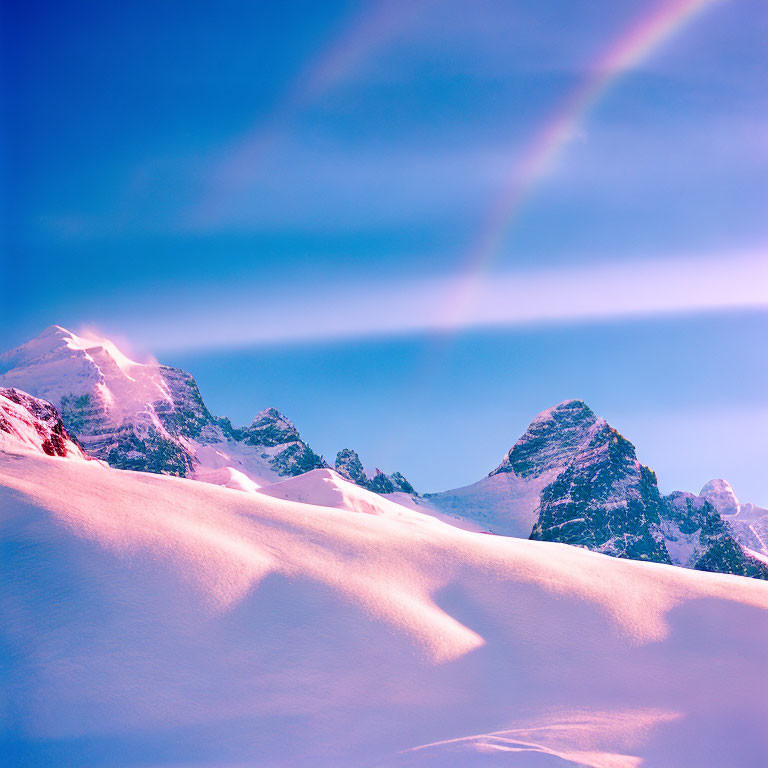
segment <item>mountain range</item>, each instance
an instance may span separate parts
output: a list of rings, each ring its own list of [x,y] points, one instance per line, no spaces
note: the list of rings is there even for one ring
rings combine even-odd
[[[264,485],[317,468],[330,467],[323,457],[316,454],[301,437],[294,424],[275,408],[261,409],[250,425],[235,428],[228,418],[216,418],[206,406],[193,376],[182,370],[152,362],[141,363],[130,359],[109,340],[81,337],[59,326],[51,326],[27,343],[0,356],[0,386],[13,387],[52,403],[59,411],[65,424],[92,456],[107,461],[112,467],[201,479],[218,484],[239,486]],[[411,488],[399,472],[391,478],[378,470],[366,473],[353,451],[342,451],[336,461],[341,473],[382,491]]]
[[[497,468],[485,478],[468,487],[427,496],[421,503],[445,514],[472,519],[494,533],[567,543],[610,555],[768,579],[768,551],[764,532],[768,511],[751,505],[739,505],[729,485],[721,480],[706,483],[700,495],[678,492],[661,496],[655,473],[638,461],[634,446],[581,401],[571,400],[540,413]],[[720,498],[712,492],[712,488],[720,489]]]
[[[354,449],[341,449],[333,466],[339,476],[401,505],[496,534],[569,544],[612,556],[768,579],[768,510],[740,503],[724,480],[708,482],[698,495],[683,492],[661,495],[654,472],[638,462],[634,445],[580,401],[571,399],[539,414],[494,470],[473,485],[441,493],[419,495],[401,473],[366,469]],[[250,492],[314,470],[330,470],[329,464],[306,443],[293,423],[273,407],[260,411],[250,425],[236,429],[228,419],[212,416],[191,373],[154,362],[139,363],[126,356],[109,340],[83,337],[54,325],[30,341],[0,356],[0,384],[5,390],[6,423],[21,407],[32,424],[40,413],[48,426],[62,414],[56,430],[66,430],[69,450],[82,450],[116,468],[186,477]]]
[[[332,468],[315,469],[248,492],[161,474],[117,470],[75,451],[63,455],[9,446],[10,432],[0,433],[0,591],[0,678],[3,690],[0,746],[5,765],[44,768],[51,766],[252,766],[334,768],[640,768],[741,768],[763,766],[768,747],[764,718],[768,584],[763,581],[611,557],[566,544],[468,532],[347,481]]]
[[[0,396],[0,675],[0,752],[9,766],[245,765],[380,768],[535,766],[558,768],[739,768],[764,765],[768,747],[764,718],[768,589],[763,568],[766,511],[739,501],[725,480],[710,481],[699,494],[660,494],[654,473],[638,462],[633,445],[578,399],[542,412],[490,473],[470,486],[436,494],[418,494],[402,476],[365,468],[353,449],[341,450],[332,469],[280,412],[266,408],[244,429],[210,414],[191,375],[156,363],[131,361],[106,340],[88,340],[57,328],[2,357]]]

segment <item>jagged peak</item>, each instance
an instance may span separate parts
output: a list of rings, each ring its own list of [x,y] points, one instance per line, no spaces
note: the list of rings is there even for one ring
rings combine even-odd
[[[702,488],[699,495],[708,500],[720,514],[729,515],[733,515],[738,513],[741,505],[731,485],[724,479],[719,478],[708,481]]]
[[[599,419],[595,413],[583,400],[577,399],[567,399],[556,405],[542,411],[534,418],[528,428],[529,431],[533,426],[544,422],[548,422],[552,421],[560,423],[566,421],[572,421],[577,419],[584,422],[595,421]]]
[[[0,450],[31,452],[60,457],[88,458],[76,438],[67,431],[59,413],[53,405],[46,401],[14,387],[0,387]]]
[[[352,467],[359,468],[360,472],[364,472],[364,469],[358,453],[354,450],[350,448],[343,448],[337,452],[335,463],[336,467]]]
[[[509,451],[501,463],[489,476],[506,472],[514,472],[523,476],[537,475],[563,465],[568,462],[573,455],[586,446],[597,431],[607,426],[605,421],[597,416],[584,401],[576,399],[568,399],[539,413],[531,422],[524,433]]]
[[[277,423],[295,430],[296,428],[293,422],[277,409],[273,407],[267,407],[258,412],[251,424],[251,426],[259,425],[267,423]]]
[[[356,451],[349,448],[344,448],[337,453],[335,464],[336,471],[344,477],[362,487],[375,492],[385,494],[400,491],[415,494],[413,487],[400,472],[395,472],[389,475],[376,466],[372,471],[365,469]]]
[[[284,418],[283,415],[277,408],[271,406],[261,410],[257,414],[256,419],[263,418]]]
[[[357,452],[350,448],[343,448],[337,454],[334,465],[337,472],[349,480],[365,486],[369,481],[364,468]]]
[[[290,443],[303,443],[299,432],[295,425],[277,409],[273,407],[269,407],[260,411],[250,425],[242,431],[247,435],[247,441],[255,445],[274,446]]]

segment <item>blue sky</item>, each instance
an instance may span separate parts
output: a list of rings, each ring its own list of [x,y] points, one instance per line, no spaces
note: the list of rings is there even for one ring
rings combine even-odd
[[[713,475],[726,476],[742,497],[768,506],[768,400],[766,249],[768,242],[768,11],[761,0],[719,0],[708,5],[616,80],[577,125],[553,163],[524,196],[468,302],[458,299],[468,271],[468,253],[535,137],[610,47],[668,2],[587,0],[330,2],[6,3],[3,21],[3,255],[0,342],[7,349],[51,324],[94,327],[194,373],[213,409],[242,423],[272,403],[292,417],[313,446],[331,458],[340,447],[355,446],[367,463],[403,471],[423,491],[469,483],[492,468],[538,410],[568,397],[582,397],[636,443],[640,457],[658,471],[663,487],[695,490]]]

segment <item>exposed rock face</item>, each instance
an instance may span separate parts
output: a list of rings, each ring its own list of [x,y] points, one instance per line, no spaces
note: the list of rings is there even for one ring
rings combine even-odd
[[[362,487],[380,494],[386,494],[398,492],[404,492],[410,494],[416,493],[412,486],[401,473],[396,472],[391,475],[386,474],[377,468],[372,472],[366,471],[361,462],[357,453],[351,449],[343,449],[337,453],[335,468],[338,473],[347,479]]]
[[[538,518],[530,538],[574,544],[614,556],[671,563],[660,529],[663,505],[653,472],[639,463],[631,443],[579,401],[569,401],[539,416],[504,460],[511,471],[530,475],[561,468],[557,478],[542,491]]]
[[[409,481],[398,471],[397,471],[388,476],[394,485],[396,491],[412,494],[417,494],[417,493]]]
[[[702,570],[768,579],[768,565],[749,555],[735,538],[729,524],[706,498],[683,492],[675,492],[664,498],[666,505],[663,524],[666,546],[672,554],[675,564]]]
[[[37,452],[50,456],[88,458],[77,441],[67,430],[57,410],[49,403],[14,388],[0,388],[0,449],[8,451]]]
[[[193,475],[201,466],[213,469],[230,466],[261,482],[273,482],[281,477],[295,475],[327,464],[302,441],[295,427],[275,409],[263,410],[250,426],[240,430],[233,428],[228,419],[215,419],[206,406],[194,378],[186,371],[152,362],[140,363],[126,357],[107,339],[80,337],[58,326],[53,326],[22,346],[0,356],[0,384],[19,386],[37,396],[48,399],[60,410],[64,424],[78,437],[91,455],[103,459],[116,468],[185,476]]]
[[[510,450],[502,463],[488,475],[511,472],[521,477],[531,477],[540,475],[553,470],[560,471],[566,468],[580,452],[585,451],[597,434],[607,426],[604,420],[598,418],[586,404],[578,400],[568,400],[539,414],[531,423],[526,431]]]
[[[727,518],[727,523],[734,537],[741,546],[768,558],[768,510],[749,504],[742,504],[739,513],[735,516]]]
[[[368,478],[357,453],[351,449],[342,449],[337,454],[335,462],[335,468],[338,473],[347,479],[359,485],[362,485],[368,482]]]
[[[569,401],[541,415],[511,451],[502,466],[529,474],[564,467],[555,480],[542,491],[538,518],[530,538],[569,543],[614,556],[681,565],[697,569],[768,579],[768,567],[743,549],[718,511],[708,499],[678,492],[666,497],[660,495],[655,474],[637,460],[634,446],[580,401]],[[736,513],[738,505],[732,490],[723,480],[705,486],[723,508]]]
[[[493,532],[572,544],[610,555],[768,579],[768,567],[759,557],[768,555],[768,510],[740,504],[729,485],[721,479],[706,484],[700,496],[682,493],[661,497],[654,472],[638,462],[634,446],[581,401],[571,399],[538,415],[490,476],[469,487],[417,499],[419,504],[456,517],[466,517]],[[250,425],[239,429],[209,413],[194,378],[184,371],[152,362],[140,363],[127,358],[107,339],[83,338],[54,325],[39,336],[0,358],[0,400],[0,444],[10,449],[37,450],[54,455],[83,455],[77,439],[88,453],[118,468],[195,477],[242,487],[255,487],[316,469],[328,468],[328,464],[304,442],[294,424],[273,407],[262,411]],[[339,474],[364,488],[382,494],[416,492],[402,474],[365,470],[355,450],[343,449],[336,457],[335,467]]]
[[[330,467],[323,458],[315,453],[301,438],[296,426],[275,408],[267,408],[259,413],[250,426],[240,430],[232,430],[232,437],[250,446],[273,449],[278,449],[269,455],[270,466],[281,476],[295,476],[311,470]]]
[[[161,400],[154,404],[155,410],[163,426],[171,436],[202,440],[208,437],[219,437],[219,430],[216,420],[206,406],[194,377],[181,369],[160,365],[160,372],[166,385],[170,396],[169,400]]]
[[[542,490],[538,517],[530,538],[569,543],[614,556],[687,566],[692,568],[768,579],[768,567],[747,553],[734,537],[728,525],[708,499],[678,492],[666,497],[660,495],[655,474],[637,460],[634,446],[580,401],[568,401],[538,417],[498,469],[533,474],[562,467],[556,479]],[[722,480],[713,490],[719,502],[729,504],[736,496]]]
[[[609,555],[768,579],[766,565],[750,553],[744,540],[757,541],[754,526],[748,528],[734,518],[724,519],[707,499],[679,492],[662,498],[654,472],[639,462],[633,445],[582,402],[574,399],[540,413],[490,476],[467,488],[428,496],[424,501],[442,512],[483,523],[492,532],[526,536],[526,520],[531,538],[580,546]],[[723,481],[714,485],[719,502],[732,501],[733,494]]]

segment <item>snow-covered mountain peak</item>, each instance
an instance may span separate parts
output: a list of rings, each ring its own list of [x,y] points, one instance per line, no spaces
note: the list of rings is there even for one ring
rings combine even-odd
[[[214,421],[202,402],[193,379],[182,371],[162,366],[155,362],[137,362],[124,353],[111,340],[91,335],[79,335],[55,324],[21,346],[0,356],[0,386],[15,387],[49,402],[58,409],[67,428],[81,440],[90,454],[121,468],[185,475],[191,467],[192,461],[180,438],[196,435]]]
[[[77,339],[82,340],[66,328],[58,325],[52,325],[44,329],[41,333],[14,349],[1,355],[0,358],[15,361],[21,358],[29,358],[37,356],[49,356],[65,350],[71,342]]]
[[[215,419],[206,406],[193,376],[182,370],[153,362],[138,362],[122,352],[111,340],[91,335],[78,335],[56,324],[19,347],[0,356],[0,386],[12,386],[51,402],[60,412],[65,426],[82,441],[90,454],[118,468],[195,477],[212,481],[223,477],[223,485],[243,486],[241,475],[258,485],[327,465],[302,439],[294,424],[273,407],[261,411],[250,426],[236,430],[227,419]],[[238,476],[217,471],[225,467],[231,468]]]
[[[88,358],[95,362],[110,362],[128,376],[131,369],[142,364],[132,360],[117,348],[115,344],[108,339],[92,335],[84,336],[78,335],[58,325],[51,325],[37,336],[15,349],[0,356],[3,365],[0,371],[5,372],[24,363],[47,359]]]
[[[540,413],[531,423],[523,435],[510,450],[500,465],[490,475],[506,472],[514,472],[523,477],[533,477],[566,466],[574,456],[588,447],[597,433],[608,427],[605,421],[597,416],[582,400],[567,400]]]
[[[147,404],[159,401],[171,402],[171,396],[158,364],[136,362],[121,352],[113,342],[104,338],[80,336],[60,326],[53,325],[31,340],[0,356],[0,385],[15,387],[49,401],[61,410],[65,418],[71,407],[81,409],[86,405],[91,417],[98,414],[99,418],[115,426],[145,411]]]
[[[740,508],[740,504],[731,485],[725,479],[713,479],[706,483],[702,488],[699,495],[707,499],[718,512],[722,515],[734,515],[738,513]]]

